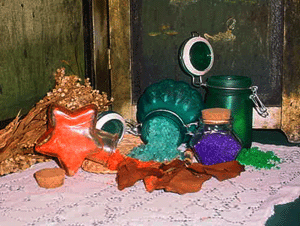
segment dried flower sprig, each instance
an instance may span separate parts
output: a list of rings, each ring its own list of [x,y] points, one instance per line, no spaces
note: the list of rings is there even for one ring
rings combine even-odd
[[[34,151],[34,147],[38,139],[47,130],[47,109],[53,103],[58,104],[70,110],[74,110],[89,104],[95,104],[99,113],[108,110],[113,101],[112,97],[109,101],[107,94],[103,92],[101,93],[97,90],[93,90],[89,81],[89,79],[85,79],[84,84],[81,84],[81,78],[75,75],[65,76],[65,68],[59,68],[54,75],[56,83],[55,88],[36,104],[22,120],[19,114],[16,117],[7,127],[0,131],[0,176],[22,170],[27,168],[39,161],[48,161],[49,157],[42,156]]]

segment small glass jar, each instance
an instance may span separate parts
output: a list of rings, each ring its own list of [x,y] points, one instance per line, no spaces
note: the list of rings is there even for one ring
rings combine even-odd
[[[200,125],[198,130],[191,140],[190,143],[194,151],[195,156],[198,162],[200,162],[205,165],[212,165],[216,164],[235,160],[238,154],[242,147],[241,143],[235,135],[232,130],[232,118],[230,117],[231,113],[229,109],[215,108],[210,109],[202,110],[202,118],[200,121]]]

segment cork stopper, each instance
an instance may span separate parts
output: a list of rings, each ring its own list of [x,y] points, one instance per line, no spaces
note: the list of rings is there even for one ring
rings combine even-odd
[[[202,110],[202,118],[204,123],[209,124],[217,124],[228,123],[230,120],[231,115],[231,111],[230,109],[220,108],[212,108],[208,109]]]
[[[54,188],[62,186],[64,184],[65,172],[63,169],[59,168],[47,168],[40,170],[35,173],[34,176],[39,186],[45,188]]]

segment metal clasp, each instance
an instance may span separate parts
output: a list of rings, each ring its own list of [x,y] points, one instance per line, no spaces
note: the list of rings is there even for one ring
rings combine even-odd
[[[250,87],[250,88],[252,92],[252,93],[249,98],[252,100],[255,106],[255,108],[259,114],[260,115],[265,118],[269,115],[268,111],[264,104],[262,103],[257,94],[258,87],[257,86],[254,86]]]
[[[141,134],[140,129],[141,129],[141,125],[140,123],[136,123],[132,121],[126,120],[125,119],[126,123],[126,132],[133,135],[138,136],[142,135]]]
[[[202,79],[202,77],[200,76],[192,76],[192,83],[195,87],[199,88],[199,87],[203,86]]]
[[[186,127],[187,133],[185,134],[189,135],[194,136],[196,131],[199,126],[199,121],[195,122],[193,122],[183,126],[185,126]]]
[[[196,31],[192,31],[191,34],[192,37],[199,37],[201,35]]]

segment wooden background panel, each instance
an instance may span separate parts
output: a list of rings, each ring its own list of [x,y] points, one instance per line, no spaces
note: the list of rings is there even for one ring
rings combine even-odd
[[[122,114],[124,118],[129,119],[133,118],[132,100],[131,63],[131,54],[130,31],[130,0],[109,0],[109,28],[110,42],[111,56],[110,60],[111,64],[111,94],[114,99],[112,109]]]
[[[285,31],[284,54],[284,66],[283,81],[282,122],[282,129],[286,134],[290,142],[296,143],[300,143],[300,43],[300,2],[293,0],[286,0],[285,3]]]
[[[97,0],[93,2],[93,32],[94,36],[93,40],[94,50],[94,59],[95,81],[95,89],[105,92],[111,97],[111,92],[110,88],[111,84],[110,77],[109,47],[109,43],[110,43],[108,34],[109,30],[108,25],[108,0]]]
[[[54,84],[53,75],[56,69],[62,66],[67,67],[68,72],[84,76],[84,57],[82,23],[82,9],[80,0],[49,0],[45,1],[25,0],[2,0],[0,6],[0,84],[2,88],[2,95],[0,95],[0,120],[15,117],[19,110],[24,114],[40,99],[45,95],[48,90],[52,89]],[[69,62],[72,71],[62,62],[62,60]]]
[[[138,18],[140,22],[141,33],[132,37],[134,45],[138,45],[137,60],[141,61],[142,66],[133,68],[134,90],[134,102],[136,102],[139,96],[146,87],[155,82],[167,78],[184,81],[191,83],[191,78],[181,70],[178,61],[178,51],[183,41],[190,37],[191,31],[197,31],[202,37],[206,34],[214,50],[215,62],[210,72],[205,76],[204,81],[208,76],[225,74],[234,75],[242,75],[251,77],[253,84],[259,86],[259,95],[263,102],[270,106],[281,106],[282,38],[283,34],[282,25],[283,7],[280,0],[234,0],[230,1],[224,0],[197,1],[181,0],[145,0],[137,1],[142,9]],[[226,23],[234,18],[237,23],[229,36],[227,32],[229,27]],[[140,66],[133,61],[133,66]]]

